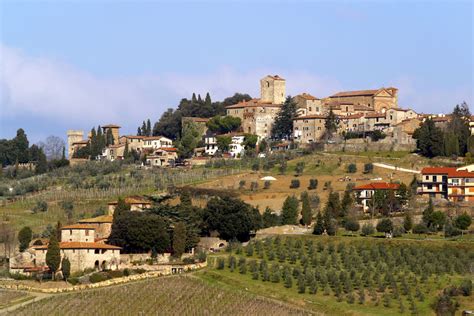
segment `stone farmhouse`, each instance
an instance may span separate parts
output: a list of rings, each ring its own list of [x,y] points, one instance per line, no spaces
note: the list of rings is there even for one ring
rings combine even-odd
[[[130,205],[130,210],[133,211],[142,211],[146,209],[151,208],[152,204],[152,202],[148,199],[144,197],[140,196],[131,196],[124,198],[125,203]],[[109,215],[113,215],[116,207],[118,203],[118,201],[112,201],[108,203],[108,213]]]
[[[172,147],[162,147],[153,151],[153,153],[149,155],[147,155],[146,159],[147,165],[153,166],[156,167],[167,167],[174,166],[177,159],[178,159],[177,150],[176,148]]]
[[[456,168],[448,167],[431,167],[423,168],[421,172],[422,177],[418,189],[418,194],[426,195],[432,198],[442,198],[453,202],[474,201],[474,173],[468,165],[467,167]]]
[[[113,270],[118,269],[120,262],[120,254],[121,248],[116,246],[106,244],[103,240],[97,239],[94,226],[86,224],[75,224],[61,227],[61,239],[59,243],[61,259],[68,258],[71,264],[71,273],[82,271],[86,269],[104,270],[109,269]],[[25,252],[18,255],[10,260],[10,272],[15,273],[27,274],[37,271],[44,271],[48,270],[46,263],[46,256],[48,245],[34,245]]]

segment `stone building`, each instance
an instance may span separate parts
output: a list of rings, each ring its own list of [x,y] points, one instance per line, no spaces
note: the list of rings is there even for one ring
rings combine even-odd
[[[261,98],[247,101],[243,101],[233,105],[226,107],[227,115],[241,118],[243,132],[257,135],[260,138],[268,138],[271,136],[271,132],[274,121],[281,108],[281,104],[285,101],[285,80],[277,75],[273,76],[269,75],[261,79],[260,82]]]
[[[144,137],[143,140],[143,149],[150,150],[155,150],[161,148],[165,148],[165,147],[169,148],[173,147],[172,140],[163,136],[151,136],[149,137]]]
[[[370,205],[374,195],[376,191],[389,191],[387,190],[395,191],[399,189],[400,185],[396,183],[379,182],[376,182],[357,186],[353,189],[356,193],[357,197],[357,201],[363,208],[364,212],[369,210]]]
[[[297,105],[297,116],[319,115],[323,114],[323,109],[321,99],[315,97],[307,93],[303,93],[294,97],[293,100]]]
[[[72,157],[74,153],[78,148],[77,147],[80,143],[84,141],[83,139],[84,137],[84,131],[80,130],[68,130],[67,133],[68,154],[68,158],[72,158]]]
[[[382,88],[374,90],[369,90],[347,91],[337,93],[322,100],[323,105],[330,109],[331,106],[338,107],[343,111],[349,112],[350,109],[356,107],[361,108],[357,111],[370,110],[378,112],[383,112],[389,109],[398,108],[398,89],[391,87],[387,88]]]
[[[93,226],[84,224],[75,224],[61,227],[61,239],[59,243],[61,259],[68,258],[71,264],[71,273],[79,272],[88,269],[104,270],[107,269],[117,270],[120,263],[120,254],[121,248],[119,247],[107,244],[96,239],[95,229]],[[15,272],[27,274],[34,270],[41,271],[48,270],[46,262],[46,256],[48,245],[34,245],[25,252],[20,254],[14,258],[11,258],[9,267],[11,272]],[[24,261],[27,256],[27,262]]]
[[[123,158],[125,151],[125,145],[124,143],[118,144],[110,145],[103,150],[102,153],[102,157],[110,161],[113,161],[123,159]]]
[[[113,215],[104,215],[96,217],[84,219],[80,220],[79,221],[80,224],[84,224],[93,227],[95,230],[95,238],[98,239],[106,239],[110,236],[113,219]]]
[[[144,140],[145,136],[125,135],[127,136],[121,136],[119,139],[119,143],[122,144],[127,144],[129,150],[134,150],[138,152],[142,151],[144,144]]]
[[[293,136],[295,141],[297,142],[306,144],[319,141],[323,135],[325,131],[326,115],[309,115],[305,116],[296,117],[293,122]]]
[[[162,147],[164,148],[159,148],[153,151],[153,154],[149,155],[146,157],[146,161],[147,165],[148,165],[156,167],[165,167],[174,166],[176,161],[178,157],[177,153],[177,149],[172,147]]]
[[[142,211],[146,209],[151,208],[152,204],[150,200],[144,197],[140,196],[129,196],[124,199],[125,203],[130,205],[130,210],[133,211]],[[108,203],[108,213],[109,215],[113,215],[116,207],[118,203],[118,201],[113,201]]]
[[[113,124],[110,124],[102,126],[103,134],[106,135],[108,134],[106,133],[110,130],[113,136],[114,142],[114,144],[118,144],[119,142],[119,130],[121,127],[117,125]]]

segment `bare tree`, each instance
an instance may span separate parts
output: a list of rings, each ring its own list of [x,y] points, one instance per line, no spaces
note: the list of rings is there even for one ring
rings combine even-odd
[[[48,160],[59,159],[62,157],[63,147],[64,149],[66,145],[65,142],[62,138],[55,136],[51,135],[46,138],[45,142],[39,142],[38,145],[41,149],[42,148]]]

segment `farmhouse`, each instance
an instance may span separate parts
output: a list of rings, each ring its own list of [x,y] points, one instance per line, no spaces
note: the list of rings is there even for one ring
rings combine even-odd
[[[354,187],[353,190],[357,192],[357,200],[360,205],[362,205],[364,211],[366,212],[369,208],[372,199],[376,191],[385,190],[399,190],[400,185],[396,183],[378,182],[371,183]]]
[[[147,164],[151,166],[158,167],[163,167],[174,166],[177,159],[178,158],[177,153],[177,149],[172,147],[163,147],[155,150],[154,150],[153,154],[147,156],[146,159]]]
[[[130,205],[130,210],[133,211],[142,211],[151,207],[152,205],[151,201],[148,199],[144,197],[140,196],[129,196],[124,199],[125,203]],[[118,203],[118,201],[113,201],[108,203],[108,211],[109,215],[113,215],[116,207]]]
[[[104,270],[107,269],[117,270],[120,263],[120,252],[122,248],[104,243],[96,239],[95,226],[84,224],[75,224],[61,227],[61,239],[59,243],[61,259],[68,258],[71,264],[71,273],[82,271],[86,269]],[[10,271],[14,273],[29,274],[36,271],[47,271],[46,256],[48,245],[33,245],[28,251],[21,253],[10,261]]]

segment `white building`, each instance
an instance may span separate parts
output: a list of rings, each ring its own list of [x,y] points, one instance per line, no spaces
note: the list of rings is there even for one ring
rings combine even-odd
[[[204,137],[205,147],[205,151],[206,155],[210,156],[214,156],[218,150],[216,134],[209,133]]]
[[[143,148],[146,149],[153,149],[151,150],[168,147],[172,147],[173,146],[172,141],[171,139],[161,136],[153,136],[149,137],[144,137],[143,140]]]
[[[245,137],[244,135],[236,135],[232,136],[232,141],[229,147],[229,152],[231,156],[235,158],[240,157],[244,154],[245,149],[243,145],[243,144]]]

